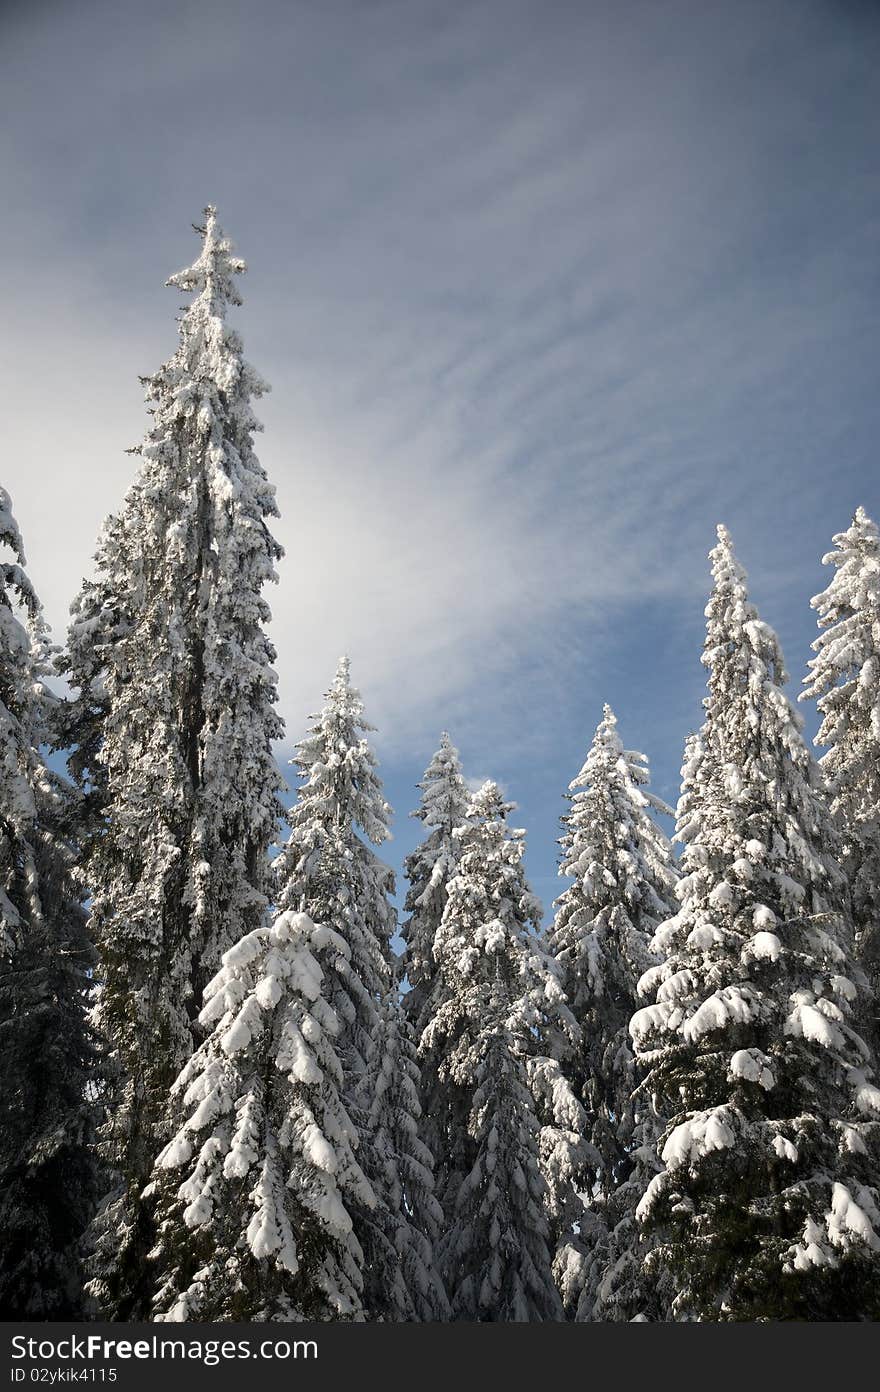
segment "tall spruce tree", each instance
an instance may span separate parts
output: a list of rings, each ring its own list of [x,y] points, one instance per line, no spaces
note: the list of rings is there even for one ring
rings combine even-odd
[[[703,658],[709,674],[702,737],[690,747],[678,835],[684,844],[679,913],[658,929],[652,946],[664,959],[643,976],[639,990],[656,1001],[635,1013],[630,1027],[651,1088],[670,1110],[660,1150],[663,1165],[640,1202],[638,1216],[658,1237],[647,1259],[649,1271],[670,1270],[678,1290],[673,1317],[713,1319],[848,1319],[877,1317],[880,1264],[880,1212],[876,1182],[880,1091],[870,1080],[868,1049],[851,1026],[861,980],[848,948],[844,884],[832,852],[835,841],[818,771],[804,743],[799,719],[781,688],[786,676],[777,638],[749,602],[745,577],[725,528],[719,528]]]
[[[540,1044],[558,1034],[576,1034],[557,972],[536,934],[541,908],[528,887],[522,868],[523,833],[507,826],[509,808],[496,784],[489,782],[474,796],[467,809],[467,824],[459,828],[461,851],[433,948],[437,968],[419,1051],[441,1059],[435,1129],[441,1140],[438,1195],[444,1209],[444,1231],[437,1252],[455,1318],[496,1321],[561,1319],[561,1304],[553,1281],[547,1183],[542,1172],[540,1108],[550,1094],[562,1108],[573,1103],[553,1056],[540,1054]]]
[[[470,795],[462,773],[460,757],[447,732],[443,732],[438,749],[432,757],[418,786],[421,790],[420,807],[410,815],[421,821],[427,831],[426,839],[405,859],[404,872],[409,885],[404,908],[409,915],[400,932],[405,944],[403,964],[410,989],[404,999],[405,1011],[417,1032],[421,1033],[423,1008],[434,974],[433,943],[445,906],[448,882],[456,871],[459,842],[453,833],[464,823]]]
[[[404,907],[409,916],[401,929],[405,947],[402,964],[409,986],[401,1004],[417,1040],[421,1038],[428,1021],[432,993],[437,967],[432,948],[446,903],[449,881],[456,874],[461,838],[453,833],[464,825],[470,796],[463,776],[458,752],[444,731],[438,750],[433,756],[419,785],[421,791],[420,808],[411,814],[422,822],[428,833],[424,841],[406,858],[404,872],[409,885]],[[438,1156],[443,1142],[435,1127],[435,1118],[439,1113],[442,1087],[439,1074],[443,1056],[424,1048],[420,1056],[420,1096],[425,1138]]]
[[[97,836],[101,836],[108,778],[100,759],[104,723],[110,705],[105,680],[114,646],[131,632],[136,618],[124,604],[118,581],[119,560],[126,552],[125,526],[127,517],[109,515],[101,526],[96,547],[94,576],[85,579],[71,606],[69,649],[56,655],[55,666],[76,688],[59,707],[55,740],[56,750],[65,754],[69,771],[79,791],[78,833],[86,863]]]
[[[823,563],[835,567],[835,575],[826,590],[812,598],[822,632],[813,644],[816,655],[809,663],[810,672],[800,699],[815,698],[823,721],[815,742],[827,749],[819,763],[830,784],[831,806],[841,836],[842,860],[851,886],[857,953],[872,983],[875,1038],[878,1042],[878,1001],[880,997],[880,531],[860,506],[849,529],[834,536],[835,549],[823,557]]]
[[[119,1181],[97,1221],[93,1295],[105,1317],[130,1319],[150,1309],[145,1254],[154,1239],[150,1212],[139,1196],[161,1143],[169,1089],[191,1053],[202,992],[229,946],[262,925],[266,907],[267,854],[282,811],[272,745],[284,729],[275,709],[274,651],[264,631],[270,613],[262,592],[281,553],[265,522],[276,510],[273,491],[253,451],[252,432],[259,428],[250,403],[267,388],[243,357],[241,338],[226,322],[227,307],[240,304],[234,278],[245,269],[208,207],[198,260],[167,283],[194,296],[180,318],[177,352],[145,385],[153,424],[138,451],[142,463],[120,514],[105,530],[97,558],[98,571],[74,607],[66,671],[79,694],[80,729],[75,718],[67,732],[79,745],[78,767],[95,795],[100,818],[88,846],[87,881],[93,898],[90,919],[100,956],[100,995],[95,1021],[111,1048],[117,1076],[103,1129],[104,1155]]]
[[[365,1302],[369,1317],[393,1322],[447,1320],[450,1312],[448,1298],[435,1260],[435,1246],[441,1231],[443,1213],[434,1191],[434,1156],[425,1139],[425,1121],[420,1101],[420,1072],[410,1026],[401,1009],[397,984],[385,1000],[369,1058],[361,1111],[363,1164],[378,1194],[375,1207],[361,1206],[356,1219],[365,1254]]]
[[[82,1316],[82,1278],[77,1247],[97,1201],[99,1180],[92,1150],[95,1109],[88,1095],[95,1078],[96,1050],[86,1017],[93,954],[87,934],[81,893],[74,880],[76,849],[72,836],[76,799],[72,787],[46,766],[42,755],[58,705],[44,686],[50,652],[38,599],[26,573],[24,550],[8,494],[0,487],[0,544],[12,557],[0,561],[0,1005],[0,1307],[8,1320],[72,1320]]]
[[[418,1072],[412,1041],[400,1011],[396,960],[390,943],[397,926],[393,874],[371,847],[388,839],[391,810],[384,798],[359,692],[351,685],[349,660],[344,657],[309,735],[298,745],[295,760],[302,782],[289,817],[291,835],[276,864],[279,907],[306,913],[317,923],[331,927],[348,948],[327,974],[326,999],[342,1024],[335,1044],[343,1069],[342,1100],[358,1131],[358,1159],[377,1201],[372,1205],[358,1204],[353,1211],[354,1230],[363,1252],[364,1308],[368,1318],[397,1321],[441,1318],[446,1308],[445,1295],[434,1266],[431,1241],[439,1213],[433,1195],[433,1159],[419,1136]]]
[[[590,1165],[583,1184],[590,1195],[589,1211],[580,1217],[578,1236],[565,1235],[557,1257],[558,1280],[569,1305],[576,1305],[581,1319],[630,1319],[657,1306],[657,1286],[641,1280],[640,1240],[634,1213],[645,1148],[657,1131],[648,1096],[641,1088],[627,1029],[638,1003],[637,982],[654,960],[647,945],[659,923],[674,913],[673,889],[677,878],[670,842],[650,813],[672,814],[667,805],[647,790],[648,770],[644,754],[623,748],[613,711],[606,705],[583,768],[572,782],[559,873],[573,881],[557,901],[547,943],[562,972],[563,986],[581,1031],[581,1044],[565,1061],[565,1072],[586,1112]]]

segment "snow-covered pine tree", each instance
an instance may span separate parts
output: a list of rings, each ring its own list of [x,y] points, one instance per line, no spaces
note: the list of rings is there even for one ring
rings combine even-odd
[[[644,754],[623,748],[613,711],[606,705],[583,768],[571,784],[559,873],[573,881],[555,903],[555,917],[546,942],[558,965],[571,1009],[581,1029],[581,1045],[563,1061],[566,1074],[585,1110],[592,1163],[584,1184],[592,1203],[580,1222],[581,1238],[564,1235],[557,1258],[558,1280],[569,1305],[576,1301],[580,1319],[630,1319],[656,1304],[656,1287],[640,1282],[639,1237],[633,1209],[641,1196],[634,1170],[643,1168],[638,1155],[657,1132],[648,1097],[639,1083],[627,1027],[638,1003],[636,984],[654,960],[647,946],[659,923],[674,913],[673,891],[677,876],[670,842],[650,813],[672,814],[667,805],[647,790],[648,768]]]
[[[56,703],[43,684],[49,657],[48,638],[37,597],[26,572],[22,541],[7,492],[0,487],[0,544],[12,557],[0,561],[0,1005],[0,1307],[8,1320],[55,1320],[82,1317],[82,1279],[77,1248],[98,1197],[98,1178],[93,1152],[94,1108],[88,1097],[96,1059],[95,1043],[87,1023],[87,1002],[93,957],[81,895],[72,877],[76,851],[72,835],[76,799],[72,788],[46,766],[40,750],[47,742]]]
[[[309,913],[316,922],[344,926],[342,934],[350,949],[350,971],[332,987],[341,993],[334,1005],[346,1025],[339,1045],[349,1077],[362,1077],[380,1015],[380,1004],[393,983],[391,939],[397,919],[389,897],[393,892],[393,874],[371,848],[388,840],[391,809],[384,798],[375,755],[365,735],[374,728],[365,719],[361,695],[351,684],[349,658],[342,657],[320,713],[315,715],[308,735],[297,744],[293,763],[301,780],[295,802],[287,814],[291,834],[274,865],[278,907]]]
[[[669,1120],[659,1148],[664,1167],[649,1184],[637,1214],[659,1240],[647,1257],[648,1271],[670,1270],[678,1290],[673,1317],[707,1319],[876,1318],[880,1310],[880,1209],[876,1187],[880,1090],[871,1082],[867,1048],[851,1027],[861,977],[848,949],[843,880],[832,853],[835,841],[818,770],[804,743],[799,719],[781,688],[785,675],[779,642],[748,600],[746,580],[725,528],[719,528],[703,659],[709,673],[703,732],[689,750],[678,836],[684,844],[679,912],[656,932],[652,948],[664,958],[641,979],[640,992],[656,1001],[635,1013],[630,1028],[653,1093],[661,1095]]]
[[[159,1240],[151,1258],[157,1272],[154,1317],[161,1320],[233,1321],[363,1319],[363,1254],[353,1230],[352,1213],[356,1206],[372,1206],[376,1201],[356,1159],[357,1131],[342,1102],[343,1069],[337,1050],[344,1023],[329,1001],[328,987],[351,957],[347,943],[328,925],[315,925],[306,914],[287,911],[246,935],[224,954],[221,969],[207,988],[200,1022],[210,1033],[182,1071],[172,1090],[177,1131],[157,1159],[152,1187],[158,1198]]]
[[[840,830],[843,864],[851,886],[857,953],[869,977],[874,995],[874,1040],[878,1039],[877,1011],[880,998],[880,530],[860,506],[849,529],[833,537],[835,549],[823,557],[823,563],[836,567],[830,586],[811,600],[822,632],[813,644],[816,655],[809,663],[810,672],[800,699],[815,698],[823,721],[815,742],[827,748],[819,763],[830,785],[832,810]]]
[[[434,1192],[434,1157],[424,1138],[423,1114],[419,1099],[420,1075],[410,1023],[404,1018],[396,985],[385,1001],[368,1060],[361,1104],[356,1114],[361,1118],[361,1162],[376,1188],[378,1203],[372,1209],[362,1205],[356,1213],[356,1226],[364,1249],[365,1301],[368,1317],[395,1322],[448,1320],[449,1302],[435,1261],[434,1247],[442,1227],[443,1213]]]
[[[364,1308],[368,1318],[394,1321],[442,1318],[446,1300],[434,1266],[430,1241],[437,1214],[433,1197],[432,1158],[419,1137],[417,1067],[398,999],[396,962],[390,942],[398,921],[393,904],[394,876],[371,847],[388,839],[391,810],[384,798],[360,693],[351,685],[349,660],[342,657],[323,708],[293,759],[302,780],[289,820],[290,836],[276,863],[279,908],[307,913],[314,921],[332,929],[348,948],[328,969],[324,995],[342,1024],[335,1044],[343,1069],[342,1100],[358,1131],[358,1160],[376,1197],[376,1205],[357,1204],[353,1210],[354,1230],[364,1254]]]
[[[431,995],[437,968],[432,946],[445,908],[448,882],[455,875],[461,839],[453,833],[465,823],[470,794],[462,774],[459,754],[444,731],[439,748],[433,756],[420,783],[421,797],[419,809],[411,814],[422,822],[429,835],[406,859],[404,871],[409,886],[404,907],[409,916],[400,932],[405,944],[403,968],[410,988],[401,1001],[416,1040],[421,1038],[428,1021]],[[443,1057],[423,1048],[420,1057],[420,1095],[425,1139],[438,1156],[443,1143],[433,1127],[441,1087],[439,1072]]]
[[[555,967],[536,934],[541,908],[527,885],[522,866],[523,833],[507,826],[508,805],[496,784],[488,782],[473,796],[458,834],[461,841],[457,872],[449,883],[446,904],[434,944],[436,976],[427,1006],[428,1020],[420,1041],[420,1052],[442,1058],[437,1112],[432,1118],[442,1149],[438,1158],[439,1196],[444,1212],[444,1231],[437,1254],[455,1318],[490,1321],[558,1319],[563,1316],[552,1273],[552,1252],[546,1207],[548,1187],[541,1170],[539,1106],[557,1092],[560,1107],[575,1106],[553,1057],[539,1054],[539,1045],[557,1033],[576,1034]]]
[[[515,1055],[506,1028],[505,1008],[509,1003],[504,985],[489,990],[484,1028],[467,1051],[457,1050],[457,1066],[473,1088],[469,1127],[472,1149],[471,1166],[457,1189],[453,1226],[444,1236],[439,1250],[451,1295],[453,1318],[464,1320],[529,1322],[562,1319],[562,1310],[553,1278],[548,1223],[544,1209],[545,1183],[540,1170],[537,1121],[522,1059]]]
[[[404,873],[409,886],[404,907],[409,916],[400,932],[405,945],[403,965],[410,988],[404,998],[404,1010],[418,1035],[423,1027],[422,1012],[434,974],[433,943],[445,906],[448,882],[456,870],[459,841],[452,833],[464,824],[470,795],[462,773],[459,752],[452,744],[448,733],[443,731],[438,749],[432,757],[418,786],[421,790],[420,807],[410,815],[421,821],[428,833],[425,839],[405,860]]]
[[[144,384],[153,420],[121,515],[106,527],[97,557],[98,573],[74,606],[66,671],[79,695],[82,729],[71,728],[86,777],[95,769],[102,823],[90,842],[85,878],[93,898],[90,918],[100,957],[100,996],[95,1020],[111,1048],[118,1075],[102,1134],[106,1160],[119,1177],[117,1192],[98,1216],[93,1294],[105,1317],[132,1318],[149,1310],[145,1254],[154,1241],[147,1207],[138,1198],[160,1145],[169,1088],[193,1050],[193,1019],[225,949],[264,923],[268,854],[282,810],[272,744],[284,728],[275,710],[274,651],[264,631],[270,613],[262,592],[281,553],[265,522],[276,511],[273,492],[252,448],[252,432],[259,428],[250,402],[267,388],[243,357],[241,338],[226,322],[227,308],[241,303],[234,282],[244,268],[208,207],[198,260],[167,283],[194,296],[180,318],[178,351]]]
[[[59,706],[55,740],[56,749],[65,754],[69,771],[79,791],[78,834],[86,861],[96,838],[101,835],[107,788],[106,772],[100,760],[104,723],[109,707],[105,678],[113,648],[130,631],[135,619],[124,610],[121,595],[112,590],[128,546],[125,534],[126,516],[108,516],[101,527],[96,548],[94,577],[85,579],[72,605],[68,650],[56,654],[55,667],[78,686]]]

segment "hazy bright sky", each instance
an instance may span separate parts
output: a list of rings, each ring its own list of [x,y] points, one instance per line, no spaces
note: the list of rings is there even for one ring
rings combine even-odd
[[[249,358],[273,385],[257,449],[277,488],[286,557],[272,602],[283,708],[293,741],[347,649],[373,719],[397,833],[386,857],[396,866],[414,840],[413,787],[445,726],[460,746],[470,776],[497,776],[519,804],[535,891],[552,899],[558,813],[607,699],[616,709],[624,742],[649,752],[658,791],[675,800],[683,736],[700,722],[702,615],[715,522],[730,526],[763,616],[780,629],[794,683],[800,680],[815,628],[808,600],[826,581],[819,559],[859,503],[880,514],[878,351],[880,296],[880,6],[868,0],[252,0],[32,1],[0,10],[0,154],[4,283],[0,367],[4,428],[1,480],[12,494],[33,575],[59,638],[103,515],[121,505],[146,421],[138,379],[173,352],[178,295],[162,282],[198,252],[190,225],[210,200],[250,266],[237,319]]]

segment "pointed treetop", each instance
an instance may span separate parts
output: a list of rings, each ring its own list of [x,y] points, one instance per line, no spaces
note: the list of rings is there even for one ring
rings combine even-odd
[[[812,675],[806,678],[807,690],[803,696],[815,695],[853,668],[865,662],[877,644],[871,617],[880,603],[880,531],[863,506],[858,506],[849,529],[833,535],[834,549],[823,556],[823,564],[835,566],[835,573],[827,588],[811,598],[811,607],[818,611],[820,628],[827,631],[813,642],[812,647],[819,655],[809,662]],[[866,691],[874,687],[874,674],[865,673],[864,684]]]
[[[838,567],[845,567],[852,561],[854,549],[857,553],[866,546],[873,551],[880,542],[880,530],[862,505],[856,508],[851,525],[847,530],[834,535],[833,540],[836,549],[823,556],[823,564],[832,564]],[[813,608],[819,608],[828,591],[814,597],[811,602]]]
[[[719,523],[716,527],[717,542],[710,552],[710,558],[718,564],[723,563],[730,565],[738,572],[742,572],[742,567],[737,557],[730,531],[724,524]]]
[[[650,777],[647,756],[638,750],[625,748],[619,734],[617,718],[611,706],[605,702],[603,709],[603,717],[596,729],[583,767],[569,785],[572,807],[564,820],[569,825],[593,833],[596,814],[592,794],[601,789],[616,790],[613,796],[621,795],[635,807],[654,810],[670,816],[674,813],[661,798],[645,790]],[[568,844],[567,836],[561,843]]]
[[[364,707],[360,690],[351,683],[351,666],[350,657],[344,653],[338,660],[333,679],[325,694],[326,703],[322,711],[312,717],[320,722],[332,718],[342,718],[352,723],[351,738],[355,728],[364,731],[371,731],[376,728],[364,717]]]
[[[747,573],[737,557],[727,528],[720,523],[717,528],[719,542],[708,555],[712,563],[713,588],[704,612],[707,620],[707,633],[701,661],[710,671],[709,688],[720,681],[724,684],[731,679],[750,682],[757,696],[762,678],[780,687],[788,680],[778,638],[774,630],[759,618],[758,611],[749,599]]]
[[[346,691],[350,689],[350,657],[346,654],[342,654],[338,661],[332,686],[332,690],[342,690]]]
[[[748,606],[747,575],[735,552],[730,534],[722,523],[717,528],[718,543],[709,551],[713,588],[704,612],[709,621],[720,619],[725,622],[741,620],[744,616],[742,606]]]
[[[194,228],[203,238],[202,251],[194,263],[169,277],[165,284],[188,292],[201,292],[209,302],[213,313],[222,315],[226,303],[239,306],[242,301],[232,278],[247,271],[246,261],[233,254],[233,244],[219,225],[216,208],[210,204],[205,210],[205,226]]]
[[[448,732],[443,730],[440,736],[438,748],[431,760],[425,772],[426,779],[432,772],[440,771],[454,772],[460,775],[461,771],[461,764],[459,750],[453,743]]]
[[[462,773],[459,751],[452,743],[448,732],[443,731],[438,748],[432,757],[418,785],[421,791],[420,806],[409,815],[421,821],[428,827],[444,829],[447,833],[464,821],[470,795]]]
[[[718,541],[709,553],[716,590],[723,589],[738,592],[740,598],[747,598],[746,589],[747,576],[744,568],[737,557],[730,532],[724,524],[718,524],[716,530]]]
[[[634,759],[637,764],[645,762],[645,756],[638,752],[625,750],[619,735],[617,717],[611,706],[607,702],[603,706],[603,716],[596,728],[584,766],[568,788],[572,792],[590,783],[590,771],[598,761],[605,763],[610,757],[613,762],[620,758],[628,768]]]
[[[316,817],[334,822],[359,824],[371,841],[378,844],[391,837],[390,822],[393,810],[384,798],[375,754],[363,733],[375,728],[365,717],[360,691],[350,684],[350,664],[347,655],[339,660],[334,679],[326,694],[326,703],[321,711],[312,715],[310,732],[297,743],[295,756],[291,761],[298,769],[304,781],[291,814],[294,822]]]
[[[823,564],[834,564],[839,566],[844,563],[846,553],[863,541],[876,544],[880,536],[877,525],[863,506],[859,505],[854,512],[852,521],[849,527],[833,536],[834,549],[822,557]]]
[[[569,793],[576,794],[580,789],[591,786],[597,764],[606,765],[609,754],[616,756],[623,753],[622,745],[617,730],[617,720],[611,707],[606,703],[603,707],[603,718],[596,727],[584,765],[569,785]]]
[[[509,812],[515,810],[517,803],[506,801],[498,784],[493,780],[487,780],[472,794],[471,799],[467,812],[468,816],[484,821],[499,820],[505,820]]]

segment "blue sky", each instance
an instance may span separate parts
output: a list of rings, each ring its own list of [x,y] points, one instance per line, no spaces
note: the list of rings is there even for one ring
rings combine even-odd
[[[762,614],[780,630],[793,680],[799,682],[815,630],[808,598],[826,582],[818,560],[860,502],[878,515],[880,159],[876,134],[880,9],[866,0],[486,0],[482,3],[349,0],[34,3],[0,15],[0,165],[2,173],[4,484],[11,492],[50,620],[60,632],[103,516],[121,503],[145,420],[138,379],[173,351],[176,297],[162,282],[196,253],[190,225],[211,200],[250,266],[237,319],[249,357],[274,387],[261,406],[260,455],[277,487],[286,557],[272,601],[284,716],[295,739],[346,648],[372,717],[397,827],[388,857],[396,866],[414,841],[413,787],[445,726],[460,746],[470,776],[497,776],[520,806],[534,888],[548,902],[557,890],[554,841],[564,788],[578,769],[606,699],[616,708],[624,741],[650,754],[658,792],[674,801],[683,736],[700,721],[702,615],[715,522],[730,526]]]

